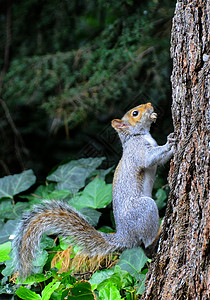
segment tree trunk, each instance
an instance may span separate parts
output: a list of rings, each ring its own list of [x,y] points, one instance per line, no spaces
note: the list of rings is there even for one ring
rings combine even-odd
[[[171,190],[170,194],[164,231],[161,238],[158,253],[151,265],[146,282],[146,289],[142,299],[161,299],[165,300],[182,299],[209,299],[209,282],[210,278],[209,257],[209,229],[210,225],[209,210],[210,205],[209,198],[209,182],[208,175],[209,151],[208,147],[209,131],[209,93],[208,89],[210,57],[209,53],[210,17],[210,5],[208,0],[178,0],[173,21],[171,43],[171,54],[173,61],[173,70],[171,79],[173,100],[172,111],[175,132],[178,138],[173,161],[170,172],[169,179]]]

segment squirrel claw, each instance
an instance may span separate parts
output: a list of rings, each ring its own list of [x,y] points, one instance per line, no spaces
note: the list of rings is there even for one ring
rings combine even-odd
[[[177,140],[177,135],[174,133],[172,133],[168,135],[167,139],[168,143],[172,146],[176,144]]]

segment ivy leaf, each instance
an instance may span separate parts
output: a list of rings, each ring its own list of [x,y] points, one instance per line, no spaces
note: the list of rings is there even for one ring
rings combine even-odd
[[[30,290],[25,287],[21,286],[16,292],[17,296],[22,299],[27,300],[40,300],[41,298],[41,296]]]
[[[54,190],[53,192],[47,195],[44,199],[53,200],[63,200],[72,194],[71,193],[69,190]]]
[[[22,284],[33,285],[34,283],[38,283],[43,282],[47,280],[52,277],[52,273],[50,272],[48,272],[44,274],[43,273],[41,274],[33,274],[27,277],[26,279],[22,280],[22,278],[18,277],[16,280],[16,284]]]
[[[57,279],[54,280],[47,285],[44,289],[41,294],[42,294],[42,300],[49,300],[53,292],[58,288],[61,283],[62,282],[57,282]]]
[[[29,200],[31,204],[38,204],[42,202],[44,198],[44,200],[63,200],[71,196],[73,194],[68,190],[55,190],[55,184],[53,183],[51,183],[46,186],[42,185],[37,188],[31,195],[24,195],[19,197],[24,198],[25,198]]]
[[[116,286],[115,286],[110,282],[105,286],[107,287],[105,287],[99,291],[99,299],[104,300],[118,300],[122,299],[119,291]]]
[[[84,215],[86,219],[91,225],[95,227],[96,226],[97,226],[99,219],[101,215],[101,212],[98,211],[89,207],[84,207],[86,208],[83,208],[79,211],[83,214],[81,215]]]
[[[29,204],[25,202],[19,202],[15,205],[11,205],[13,204],[9,201],[11,200],[5,200],[0,203],[0,219],[15,219],[21,216],[23,211],[29,206]]]
[[[41,266],[42,268],[45,264],[48,258],[48,252],[45,250],[41,251],[38,252],[40,253],[38,253],[35,261],[33,261],[33,266],[35,266],[35,267],[40,269]]]
[[[129,273],[138,280],[139,278],[140,280],[140,273],[145,264],[148,260],[148,259],[144,253],[143,249],[141,248],[134,248],[126,250],[121,254],[120,259],[120,261],[116,264],[121,267],[121,269],[126,271]]]
[[[80,195],[77,195],[70,200],[69,204],[73,206],[77,209],[80,209],[84,207],[90,207],[96,209],[103,208],[107,206],[112,200],[112,184],[106,184],[103,180],[99,178],[96,178],[88,184]]]
[[[53,239],[47,235],[45,234],[43,234],[39,248],[40,248],[40,251],[42,251],[46,248],[52,248],[54,245],[54,239]]]
[[[74,287],[71,290],[71,292],[72,296],[69,296],[68,299],[70,300],[77,299],[84,300],[88,299],[89,300],[93,300],[95,299],[91,289],[91,286],[89,282],[78,282],[80,283],[76,283]]]
[[[103,180],[105,180],[106,175],[108,175],[114,168],[115,167],[110,167],[110,168],[103,170],[105,169],[95,170],[91,175],[91,176],[96,177],[96,176],[102,179]]]
[[[85,181],[94,170],[101,164],[104,159],[105,158],[89,158],[85,159],[73,160],[66,164],[59,166],[52,174],[47,177],[47,180],[57,182],[56,189],[59,190],[68,190],[72,193],[75,193],[79,191],[85,185]]]
[[[103,226],[98,229],[98,230],[105,233],[113,233],[114,232],[113,228],[112,228],[108,226]]]
[[[103,180],[99,178],[96,178],[86,186],[84,190],[83,195],[85,197],[87,197],[87,203],[86,203],[88,207],[97,208],[103,208],[107,206],[112,200],[112,184],[106,184]]]
[[[141,277],[140,281],[136,287],[136,293],[142,295],[145,289],[146,274],[141,274],[140,273]]]
[[[1,231],[4,225],[4,221],[3,220],[2,221],[0,217],[0,231]],[[1,243],[1,242],[0,241],[0,243]]]
[[[20,193],[21,192],[26,190],[32,186],[35,183],[36,179],[36,178],[32,170],[28,170],[26,171],[21,172],[23,173],[12,175],[6,176],[0,179],[0,198],[6,197],[7,198],[13,199],[13,196]]]
[[[119,289],[121,289],[127,287],[131,287],[134,285],[135,279],[135,278],[130,275],[127,271],[121,269],[120,266],[116,265],[113,274],[105,279],[100,283],[98,284],[97,289],[99,291],[107,286],[108,283],[110,282],[114,285]]]
[[[12,258],[11,260],[6,260],[4,263],[6,266],[2,272],[1,272],[3,276],[4,274],[5,278],[7,276],[11,276],[14,272],[14,266]]]
[[[110,276],[114,274],[114,270],[112,269],[106,269],[104,270],[96,271],[92,276],[90,280],[89,281],[92,286],[94,284],[98,285],[103,281],[108,278],[110,278]]]
[[[160,190],[159,188],[155,195],[157,199],[156,201],[155,201],[157,205],[159,210],[160,210],[166,206],[166,202],[164,201],[168,198],[167,197],[165,190],[164,190],[160,188]]]
[[[2,243],[7,242],[10,236],[10,235],[14,234],[15,231],[17,227],[17,225],[19,221],[19,220],[15,219],[17,220],[12,220],[6,221],[8,222],[4,224],[3,228],[1,228],[0,235],[0,243]]]
[[[9,260],[11,259],[9,255],[9,254],[11,251],[11,242],[6,242],[8,243],[1,244],[0,247],[0,262],[5,262],[3,261]]]
[[[55,187],[55,184],[53,183],[51,183],[47,185],[41,185],[32,193],[34,194],[20,196],[21,198],[25,198],[29,200],[29,201],[37,204],[41,202],[43,200],[41,199],[46,199],[47,196],[54,191]]]

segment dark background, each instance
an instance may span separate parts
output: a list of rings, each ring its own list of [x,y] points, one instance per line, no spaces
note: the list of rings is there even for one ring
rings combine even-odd
[[[173,130],[170,110],[171,102],[171,92],[170,79],[172,64],[170,57],[170,34],[172,17],[174,12],[175,1],[152,0],[144,1],[123,1],[65,0],[61,1],[51,0],[42,1],[38,0],[16,1],[0,1],[0,30],[1,34],[0,49],[0,68],[1,72],[0,83],[1,98],[0,105],[0,176],[19,173],[25,169],[32,168],[39,180],[43,180],[53,167],[66,160],[92,156],[105,156],[104,168],[115,165],[120,158],[121,150],[119,141],[110,125],[111,119],[121,117],[129,109],[144,102],[151,102],[159,116],[158,120],[152,128],[152,133],[159,144],[165,143],[167,135]],[[167,173],[165,169],[159,171],[160,176],[166,177]]]

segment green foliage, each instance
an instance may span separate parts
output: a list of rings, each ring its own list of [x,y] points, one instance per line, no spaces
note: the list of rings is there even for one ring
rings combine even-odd
[[[144,290],[144,284],[146,275],[142,272],[141,274],[141,270],[145,265],[147,258],[144,262],[142,259],[139,264],[138,257],[138,252],[134,259],[128,263],[129,267],[125,264],[120,266],[121,257],[119,263],[115,266],[114,270],[104,270],[98,271],[94,273],[90,280],[93,289],[99,291],[99,299],[115,299],[115,297],[119,297],[119,299],[125,299],[120,296],[126,296],[126,299],[132,299],[131,296],[135,294],[142,294]],[[126,253],[123,253],[125,259],[128,261],[130,256],[133,255],[136,249],[126,250]],[[132,269],[136,269],[136,271],[134,275],[127,271],[128,268]],[[137,271],[137,264],[139,270]]]
[[[144,254],[142,249],[133,249],[123,252],[118,263],[114,269],[107,269],[98,271],[94,273],[90,281],[77,280],[71,275],[71,271],[66,273],[58,274],[58,271],[61,267],[61,262],[56,263],[56,268],[50,270],[50,264],[56,252],[66,250],[68,246],[68,239],[61,238],[59,242],[56,246],[53,238],[43,235],[36,261],[33,262],[37,274],[28,276],[23,282],[19,277],[14,285],[8,282],[13,273],[12,252],[10,255],[11,247],[11,242],[7,240],[12,238],[18,221],[22,212],[25,208],[29,209],[35,203],[41,203],[43,199],[52,199],[52,196],[59,192],[63,199],[76,207],[83,213],[90,223],[97,227],[102,212],[97,210],[107,207],[111,201],[111,191],[112,185],[107,183],[98,176],[99,174],[108,175],[112,168],[108,171],[95,169],[102,163],[103,158],[89,158],[80,160],[68,162],[57,167],[47,178],[46,184],[34,188],[34,192],[31,186],[35,181],[35,177],[31,171],[9,176],[10,181],[5,177],[0,179],[1,190],[2,192],[0,211],[0,217],[4,225],[0,229],[0,234],[2,238],[0,241],[0,261],[2,264],[1,270],[2,277],[0,285],[0,294],[15,294],[21,299],[50,299],[61,300],[67,297],[70,299],[95,299],[96,295],[100,299],[133,299],[132,297],[137,294],[142,294],[144,288],[145,272],[145,264],[148,260]],[[59,189],[58,183],[65,183],[72,175],[81,179],[74,182],[74,192],[79,191],[72,196],[72,191],[62,190]],[[30,188],[32,193],[28,195],[22,195],[23,190],[25,191]],[[15,195],[16,204],[12,204],[11,199],[12,201],[15,189]],[[9,223],[15,221],[15,227]],[[23,185],[23,177],[27,184]],[[5,198],[5,194],[9,195],[10,197]],[[77,247],[74,247],[74,251],[77,252]],[[7,231],[5,226],[9,225]],[[51,183],[52,180],[57,183]],[[24,203],[20,200],[24,199]],[[25,202],[26,198],[29,202]]]
[[[166,191],[160,188],[161,189],[158,189],[155,195],[157,200],[156,199],[156,203],[157,205],[159,210],[160,210],[166,206],[166,202],[164,201],[168,198],[167,197]]]
[[[70,204],[76,208],[76,209],[80,209],[84,206],[84,202],[87,207],[90,207],[96,209],[103,208],[107,206],[112,200],[112,184],[106,184],[103,180],[99,178],[95,178],[92,182],[90,182],[80,194],[78,194],[70,200]]]
[[[10,242],[6,242],[8,243],[0,244],[0,262],[3,262],[10,259],[9,255],[8,255],[11,251],[11,244]]]
[[[110,282],[103,288],[103,289],[99,291],[99,299],[103,299],[107,300],[109,299],[113,300],[115,299],[117,300],[122,299],[119,291],[115,285]]]
[[[53,199],[63,200],[67,197],[72,194],[69,190],[55,190],[55,184],[53,183],[47,183],[47,185],[41,185],[36,189],[32,195],[31,194],[27,195],[24,195],[23,198],[27,198],[31,204],[33,204],[40,203],[40,199],[52,200]]]
[[[104,269],[106,270],[97,271],[94,273],[89,281],[93,287],[95,290],[99,284],[105,280],[109,278],[114,274],[114,270],[112,269]]]
[[[8,219],[12,219],[12,220],[16,219],[16,218],[21,216],[24,209],[25,209],[29,206],[28,203],[26,203],[20,202],[15,205],[13,205],[10,201],[6,200],[5,200],[0,203],[0,218],[3,220]]]
[[[87,299],[94,300],[94,296],[91,290],[91,287],[89,283],[87,282],[80,282],[76,284],[75,284],[73,288],[71,290],[71,296],[68,297],[68,299],[79,299],[83,300]]]
[[[142,277],[139,278],[139,275],[146,262],[148,261],[148,259],[145,255],[143,250],[140,248],[132,248],[134,249],[126,250],[124,251],[120,257],[120,261],[118,264],[121,268],[121,269],[125,270],[138,280],[139,279]]]
[[[19,284],[23,284],[32,285],[36,283],[40,283],[46,281],[51,278],[54,273],[52,275],[52,272],[48,272],[44,274],[39,273],[28,276],[24,281],[24,282],[19,278],[17,278],[16,283]]]
[[[28,170],[21,173],[21,175],[16,174],[16,175],[5,176],[5,177],[1,179],[0,184],[0,198],[4,198],[2,197],[13,199],[13,196],[20,193],[21,192],[26,190],[35,183],[36,178],[35,177],[32,170]]]
[[[79,190],[84,187],[85,183],[85,181],[97,167],[101,164],[104,159],[105,158],[86,158],[88,159],[73,160],[66,164],[59,166],[52,174],[47,177],[47,180],[57,182],[55,189],[60,190],[68,190],[72,193],[76,193]]]
[[[29,290],[25,287],[21,286],[16,292],[16,293],[18,296],[19,297],[22,299],[29,300],[38,300],[36,299],[40,300],[42,298],[34,292],[30,290]]]
[[[111,103],[118,105],[120,100],[126,106],[140,95],[150,93],[147,97],[155,99],[156,105],[165,99],[170,87],[169,80],[169,27],[174,5],[171,3],[152,0],[145,2],[127,1],[126,4],[120,0],[109,4],[105,1],[97,1],[91,0],[77,5],[66,1],[57,7],[57,1],[43,3],[41,8],[42,12],[40,19],[30,25],[34,35],[25,36],[25,43],[27,47],[18,41],[18,49],[11,62],[9,71],[6,75],[3,88],[3,97],[11,107],[16,107],[19,103],[32,104],[39,103],[54,120],[55,127],[65,124],[71,128],[87,119],[90,114],[95,115],[99,112],[108,110]],[[14,35],[28,23],[26,11],[33,12],[31,17],[35,19],[35,11],[40,3],[36,0],[27,2],[27,11],[25,2],[15,6],[18,22],[14,31]],[[85,42],[80,44],[82,34]],[[62,31],[59,27],[59,23],[64,27]]]
[[[22,299],[40,299],[44,300],[51,299],[62,299],[70,293],[70,288],[75,288],[76,286],[80,284],[74,284],[76,280],[71,276],[70,277],[70,272],[63,274],[58,275],[57,272],[53,271],[52,272],[48,272],[47,276],[44,277],[39,275],[37,276],[30,276],[33,277],[31,278],[36,277],[35,280],[36,283],[45,282],[46,286],[44,288],[41,293],[41,296],[37,293],[31,290],[30,290],[23,286],[19,287],[16,291],[16,294]],[[31,281],[27,279],[24,283],[25,284],[30,284],[34,281]],[[48,283],[47,283],[50,277],[53,280]]]

